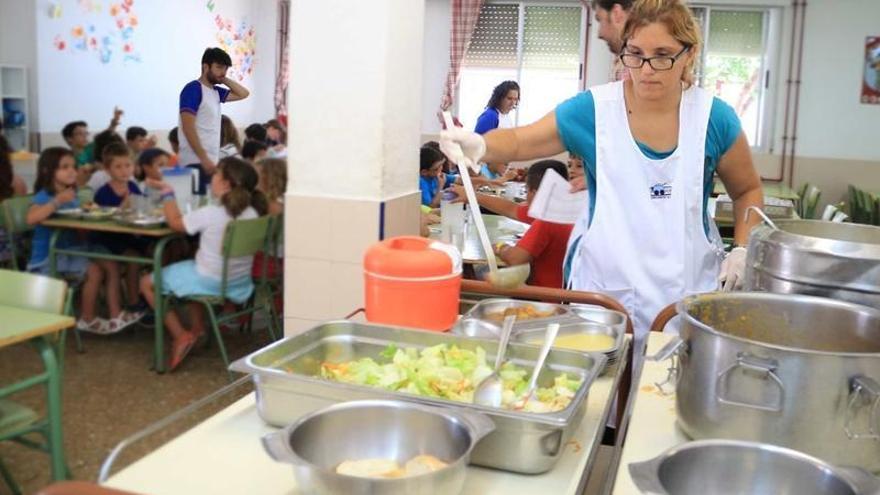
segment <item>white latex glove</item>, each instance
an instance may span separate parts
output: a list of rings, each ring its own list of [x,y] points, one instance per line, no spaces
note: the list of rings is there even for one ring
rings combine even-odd
[[[456,164],[466,166],[478,173],[480,170],[480,159],[486,154],[486,144],[484,138],[480,135],[474,132],[468,131],[462,128],[454,127],[441,131],[439,143],[441,150],[449,160]]]
[[[731,291],[741,289],[744,281],[744,273],[747,254],[747,248],[740,246],[733,248],[721,263],[720,273],[718,277],[719,284],[722,291]]]

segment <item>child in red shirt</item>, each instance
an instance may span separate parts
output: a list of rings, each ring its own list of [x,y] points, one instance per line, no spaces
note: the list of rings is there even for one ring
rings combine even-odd
[[[509,265],[531,263],[530,285],[556,288],[563,288],[563,264],[568,242],[573,226],[569,224],[558,224],[535,219],[524,236],[514,247],[501,243],[496,248],[496,254]],[[558,160],[544,160],[534,164],[529,168],[526,183],[530,200],[539,186],[546,170],[552,169],[564,178],[568,178],[567,166]]]

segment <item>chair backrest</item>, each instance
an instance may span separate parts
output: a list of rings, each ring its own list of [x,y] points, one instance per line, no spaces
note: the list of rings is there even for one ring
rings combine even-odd
[[[67,283],[62,280],[36,274],[0,269],[0,305],[10,306],[52,313],[63,314],[67,289]],[[2,316],[0,316],[0,322],[2,322]]]
[[[280,257],[284,254],[277,248],[283,243],[284,237],[284,213],[276,215],[271,215],[270,218],[269,231],[267,236],[265,253],[274,257]]]
[[[221,296],[225,297],[227,281],[229,259],[245,256],[252,256],[264,248],[269,229],[270,216],[263,216],[255,219],[232,220],[228,223],[224,232],[223,249],[223,267],[221,291]]]
[[[26,220],[27,213],[32,203],[33,195],[28,195],[24,196],[15,196],[7,199],[2,202],[3,226],[7,232],[13,235],[32,230],[34,227],[28,224]]]

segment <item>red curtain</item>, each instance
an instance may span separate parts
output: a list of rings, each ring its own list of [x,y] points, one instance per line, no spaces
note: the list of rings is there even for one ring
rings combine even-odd
[[[450,109],[455,97],[455,89],[460,78],[461,66],[476,26],[483,0],[452,0],[452,19],[450,35],[450,52],[449,67],[440,107],[441,111]]]
[[[278,29],[277,38],[279,58],[276,65],[276,72],[274,102],[276,117],[286,125],[287,119],[287,92],[289,77],[289,22],[290,0],[279,0],[278,4],[279,14]]]

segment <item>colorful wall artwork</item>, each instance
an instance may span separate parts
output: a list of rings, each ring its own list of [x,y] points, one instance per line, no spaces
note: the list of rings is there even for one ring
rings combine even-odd
[[[880,36],[871,36],[866,38],[865,49],[865,59],[864,74],[862,83],[861,102],[869,104],[880,104]]]
[[[47,13],[55,34],[51,43],[57,51],[72,54],[87,54],[95,56],[103,65],[115,62],[141,62],[141,56],[136,44],[136,33],[139,23],[134,7],[135,0],[122,0],[106,3],[99,0],[81,0],[73,1],[51,0]]]
[[[217,5],[216,0],[207,0],[206,7],[209,13],[213,15],[213,21],[217,29],[216,40],[219,47],[229,53],[233,64],[229,71],[229,77],[241,81],[253,75],[255,62],[256,44],[256,36],[255,27],[245,19],[238,21],[215,12]]]

